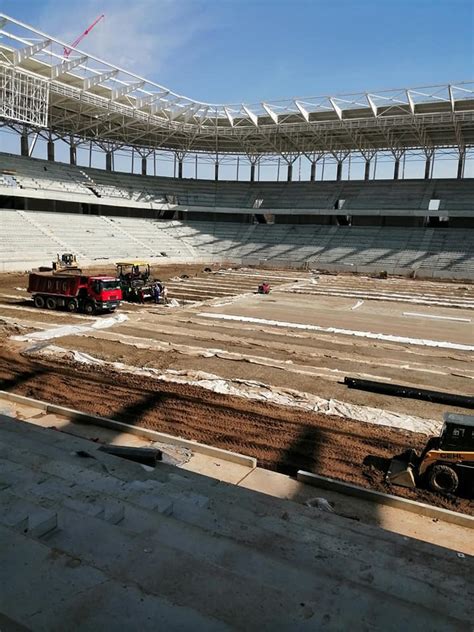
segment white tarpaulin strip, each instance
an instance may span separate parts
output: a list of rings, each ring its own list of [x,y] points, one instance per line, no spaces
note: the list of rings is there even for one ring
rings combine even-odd
[[[82,334],[83,333],[108,328],[128,320],[127,316],[123,314],[118,314],[111,317],[99,319],[87,325],[67,325],[41,331],[34,332],[19,336],[13,336],[11,340],[20,341],[26,341],[30,342],[35,341],[43,341],[66,336]]]
[[[219,376],[200,371],[190,371],[164,370],[137,367],[117,362],[108,362],[82,352],[68,350],[51,345],[48,349],[41,350],[37,355],[71,358],[79,363],[105,367],[121,373],[133,374],[168,382],[193,385],[220,394],[235,396],[251,400],[266,401],[272,404],[293,407],[322,414],[342,417],[377,425],[387,426],[430,435],[439,433],[442,422],[366,406],[353,404],[333,399],[325,399],[311,393],[271,386],[257,381],[239,379],[227,380]]]
[[[354,310],[355,310],[359,309],[364,303],[364,301],[362,300],[358,300],[356,304],[351,307],[352,312]]]
[[[288,322],[249,317],[204,312],[197,315],[200,317],[257,324],[268,325],[279,327],[305,330],[353,336],[406,344],[444,348],[463,351],[474,351],[474,345],[467,345],[456,343],[426,339],[420,339],[408,337],[362,331],[342,329],[333,327],[325,327],[314,325]]]
[[[403,312],[403,316],[419,317],[424,318],[436,319],[452,321],[465,322],[470,323],[471,319],[467,318],[453,317],[437,315],[429,314],[417,313],[407,312]]]

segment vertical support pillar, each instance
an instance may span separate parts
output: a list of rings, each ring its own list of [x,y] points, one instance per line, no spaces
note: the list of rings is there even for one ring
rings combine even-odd
[[[316,162],[311,162],[310,179],[311,182],[315,181],[316,171]]]
[[[105,167],[107,171],[112,171],[112,152],[108,151],[107,153],[106,151],[106,167]]]
[[[466,153],[461,153],[459,157],[457,172],[457,179],[462,179],[464,175],[465,154]]]
[[[393,179],[398,181],[399,177],[400,163],[400,159],[398,158],[395,159],[394,168],[394,174]]]
[[[292,181],[293,168],[293,164],[291,163],[288,164],[287,173],[287,181],[290,182]]]
[[[47,143],[47,160],[49,161],[53,161],[54,163],[55,157],[55,148],[53,140],[50,138]]]
[[[370,160],[366,160],[365,162],[364,179],[366,181],[368,181],[370,177],[370,172],[371,162]]]
[[[70,145],[69,152],[69,156],[70,164],[73,165],[77,165],[77,149],[75,145]]]
[[[215,164],[215,178],[214,176],[215,181],[218,181],[219,179],[219,164],[217,161]]]
[[[253,182],[255,181],[255,163],[252,163],[250,167],[250,181]]]
[[[430,178],[431,164],[431,157],[427,157],[426,160],[425,164],[425,168],[424,179],[426,180]]]
[[[336,181],[341,181],[342,177],[343,161],[339,161],[337,162],[336,177]]]
[[[178,163],[178,178],[181,179],[183,178],[183,160],[179,160]]]
[[[29,153],[28,132],[27,134],[26,129],[22,132],[20,142],[21,152],[21,156],[28,157]]]
[[[142,157],[141,162],[141,174],[144,176],[148,175],[147,174],[147,159],[146,157]]]

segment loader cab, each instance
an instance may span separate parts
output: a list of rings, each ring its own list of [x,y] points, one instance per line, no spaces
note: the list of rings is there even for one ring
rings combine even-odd
[[[446,451],[474,451],[474,417],[469,415],[450,413],[445,414],[445,421],[440,436],[439,449]]]

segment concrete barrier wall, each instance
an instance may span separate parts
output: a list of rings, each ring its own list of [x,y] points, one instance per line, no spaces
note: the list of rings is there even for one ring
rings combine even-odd
[[[432,518],[434,518],[471,529],[474,529],[474,517],[403,498],[363,488],[358,486],[308,472],[300,469],[297,473],[297,480],[316,487],[329,490],[369,501],[374,503],[392,507]]]
[[[72,409],[4,391],[0,391],[0,397],[12,401],[31,406],[48,413],[61,415],[74,423],[92,424],[108,428],[120,432],[136,435],[154,441],[166,444],[187,448],[194,452],[217,458],[248,467],[254,469],[257,465],[257,460],[252,457],[221,449],[194,441],[155,431],[111,419],[80,412]]]

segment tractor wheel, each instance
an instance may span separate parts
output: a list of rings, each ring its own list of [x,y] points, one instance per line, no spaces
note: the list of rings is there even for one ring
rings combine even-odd
[[[73,312],[77,311],[78,305],[76,300],[75,299],[71,299],[66,303],[66,307],[68,311],[72,313]]]
[[[91,301],[87,301],[84,306],[84,310],[85,314],[90,315],[94,315],[96,310],[95,307],[94,303]]]
[[[39,308],[44,308],[45,304],[45,302],[44,297],[40,295],[36,295],[34,299],[34,305]]]
[[[57,302],[55,298],[53,297],[48,297],[46,300],[46,305],[47,309],[52,310],[56,309],[57,306]]]
[[[429,474],[429,485],[432,490],[436,492],[447,493],[454,493],[457,489],[459,485],[459,477],[455,470],[446,465],[434,465]]]

